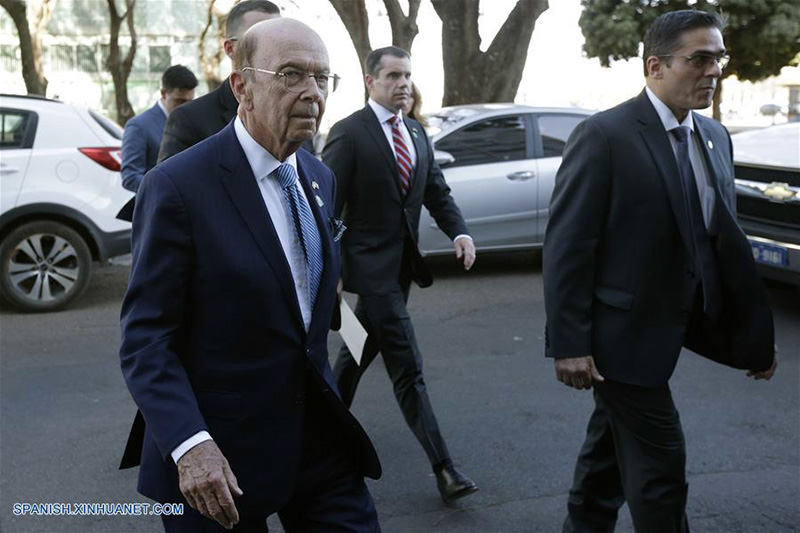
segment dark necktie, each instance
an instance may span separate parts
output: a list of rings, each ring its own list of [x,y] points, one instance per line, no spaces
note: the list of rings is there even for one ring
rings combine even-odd
[[[688,127],[681,126],[670,130],[676,140],[676,155],[694,250],[694,256],[696,267],[700,274],[704,304],[704,312],[715,320],[720,310],[721,300],[721,292],[716,261],[711,241],[705,226],[697,185],[689,156],[689,142],[691,131]]]
[[[410,180],[413,166],[411,156],[408,148],[403,139],[400,129],[401,120],[394,114],[389,120],[392,130],[392,134],[400,178],[400,183],[404,194],[407,193],[410,187]]]
[[[283,190],[285,203],[290,210],[294,224],[294,228],[297,236],[300,241],[308,268],[311,309],[313,310],[315,303],[323,269],[322,245],[319,233],[312,213],[308,203],[303,201],[298,188],[296,170],[289,164],[283,163],[274,172]]]

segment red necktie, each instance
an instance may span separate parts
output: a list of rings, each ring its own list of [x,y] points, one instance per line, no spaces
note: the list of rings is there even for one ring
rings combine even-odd
[[[410,187],[410,181],[412,169],[412,161],[410,153],[399,129],[401,121],[395,114],[389,119],[392,129],[392,133],[401,185],[403,192],[407,193]]]

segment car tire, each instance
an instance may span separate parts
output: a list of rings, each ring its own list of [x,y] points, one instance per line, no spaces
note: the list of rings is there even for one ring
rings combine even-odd
[[[84,239],[73,229],[61,223],[53,221],[38,221],[24,224],[9,233],[0,244],[0,289],[8,301],[18,309],[28,312],[43,312],[59,310],[81,295],[87,287],[91,276],[92,260],[89,248]]]

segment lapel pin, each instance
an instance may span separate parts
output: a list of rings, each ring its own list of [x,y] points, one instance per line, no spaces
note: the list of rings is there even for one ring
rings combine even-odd
[[[317,190],[319,189],[319,186],[317,182],[316,181],[312,181],[312,189]]]
[[[316,195],[315,194],[316,201],[319,207],[321,208],[325,205],[323,201],[320,196]]]
[[[708,140],[707,143],[708,147],[713,150],[714,146],[712,141],[710,140]]]
[[[417,139],[418,135],[416,128],[412,128],[412,134],[415,139],[416,137]]]

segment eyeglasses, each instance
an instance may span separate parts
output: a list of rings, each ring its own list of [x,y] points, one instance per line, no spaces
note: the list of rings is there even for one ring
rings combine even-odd
[[[335,92],[341,78],[335,74],[313,74],[308,72],[295,70],[289,70],[282,72],[278,72],[252,67],[244,67],[240,70],[243,72],[248,70],[270,74],[283,79],[286,89],[291,92],[301,92],[307,88],[310,77],[314,79],[319,90],[324,93]]]
[[[667,54],[656,56],[659,57],[676,57],[685,59],[693,68],[705,68],[711,65],[713,62],[719,65],[720,69],[724,69],[730,61],[730,56],[726,55],[717,55],[706,53],[697,53],[690,56]]]

